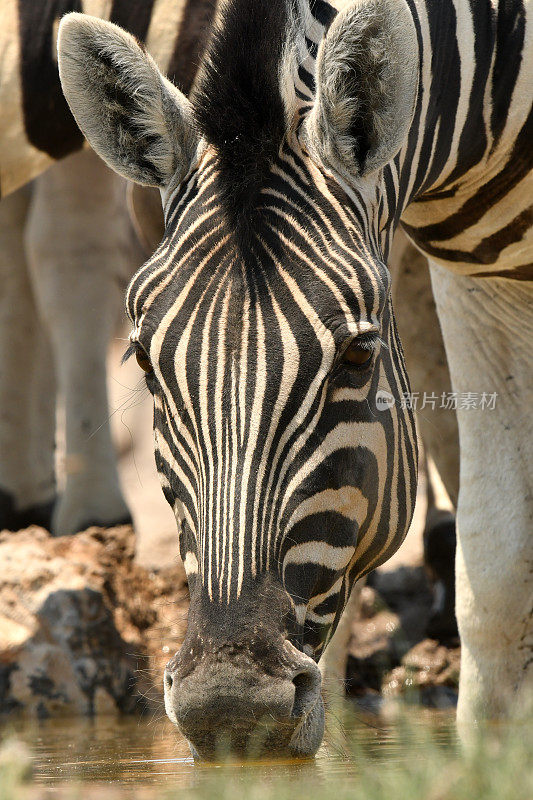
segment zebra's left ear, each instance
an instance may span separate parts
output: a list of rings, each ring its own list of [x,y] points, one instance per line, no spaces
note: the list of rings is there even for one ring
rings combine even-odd
[[[302,127],[302,139],[324,163],[353,175],[364,176],[382,167],[394,157],[405,141],[413,116],[417,93],[419,58],[416,31],[406,0],[356,0],[337,15],[320,45],[317,63],[317,89],[315,102]]]
[[[58,63],[63,92],[79,126],[93,148],[111,168],[123,176],[137,183],[165,188],[175,176],[182,177],[189,168],[197,148],[198,136],[194,125],[191,105],[187,98],[160,73],[154,61],[130,34],[113,24],[81,13],[71,13],[62,18],[58,36]]]

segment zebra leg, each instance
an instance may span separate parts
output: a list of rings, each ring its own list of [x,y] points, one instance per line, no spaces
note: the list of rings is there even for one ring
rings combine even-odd
[[[365,585],[366,579],[362,578],[353,585],[348,601],[344,609],[334,634],[327,646],[319,662],[319,666],[322,677],[323,695],[328,706],[336,706],[345,696],[346,670],[348,655],[349,643],[351,638],[352,624],[356,616],[359,605],[359,600],[362,587]]]
[[[48,342],[39,320],[29,279],[23,244],[23,234],[30,197],[29,186],[5,198],[0,205],[0,408],[0,528],[16,530],[34,523],[49,528],[55,493],[54,451],[55,428],[55,385],[52,360]]]
[[[444,344],[437,314],[426,257],[413,247],[402,230],[397,230],[394,240],[390,260],[391,265],[393,305],[412,390],[418,393],[418,404],[417,423],[426,453],[430,454],[453,504],[456,506],[459,486],[459,442],[456,415],[441,405],[441,395],[451,393],[451,383]],[[432,407],[432,394],[437,398]]]
[[[456,531],[455,513],[451,510],[448,498],[442,498],[442,484],[435,473],[435,467],[426,459],[427,510],[423,536],[424,550],[424,564],[430,579],[433,591],[433,603],[430,616],[425,629],[426,636],[448,644],[457,640],[458,632],[455,610],[455,577]]]
[[[533,337],[533,287],[524,282],[497,278],[480,279],[458,276],[440,266],[431,265],[432,282],[448,357],[453,388],[458,394],[458,418],[461,449],[461,483],[457,511],[456,606],[462,649],[458,720],[463,724],[483,716],[493,717],[510,713],[526,685],[531,687],[533,671],[532,599],[533,595],[533,543],[532,539],[533,495],[531,482],[533,473],[532,423],[531,344]],[[468,402],[469,392],[477,393],[475,407]]]
[[[92,153],[80,153],[56,165],[37,180],[26,232],[26,248],[36,298],[52,344],[59,389],[65,403],[66,478],[64,491],[55,509],[52,526],[56,535],[72,534],[92,524],[111,525],[131,519],[120,487],[115,454],[111,439],[106,380],[106,358],[109,341],[116,324],[122,301],[122,289],[132,266],[127,264],[129,229],[125,210],[124,183],[110,172]]]
[[[398,230],[395,236],[391,254],[392,293],[394,310],[412,389],[418,396],[417,424],[426,455],[431,456],[451,502],[456,506],[459,486],[459,442],[456,414],[441,403],[442,394],[449,396],[452,390],[445,349],[434,300],[427,260],[409,241],[402,230]],[[426,631],[429,637],[447,641],[458,636],[454,609],[455,601],[455,575],[454,570],[456,534],[454,514],[436,496],[433,471],[427,468],[427,510],[424,533],[424,561],[432,580],[434,595],[434,606]]]

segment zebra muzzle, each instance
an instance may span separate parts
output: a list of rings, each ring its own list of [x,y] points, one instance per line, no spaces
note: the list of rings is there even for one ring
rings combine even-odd
[[[168,664],[165,673],[165,703],[168,716],[177,725],[190,743],[194,755],[202,759],[214,760],[232,755],[249,758],[276,755],[282,757],[312,757],[322,740],[324,722],[320,672],[313,660],[286,641],[277,649],[277,663],[263,664],[252,658],[250,649],[242,646],[203,654],[194,665],[188,664],[186,670],[179,653]]]

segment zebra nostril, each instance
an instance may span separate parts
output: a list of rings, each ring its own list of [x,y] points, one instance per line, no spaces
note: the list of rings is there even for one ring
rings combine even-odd
[[[294,703],[291,716],[297,718],[303,717],[315,705],[320,693],[320,674],[317,669],[307,669],[301,671],[292,678],[292,682],[295,687]]]

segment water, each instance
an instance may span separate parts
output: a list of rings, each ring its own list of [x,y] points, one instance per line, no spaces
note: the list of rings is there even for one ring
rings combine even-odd
[[[342,745],[334,745],[332,736],[320,750],[315,760],[307,762],[263,762],[256,764],[194,765],[186,742],[167,719],[152,720],[129,717],[106,717],[93,720],[73,719],[26,722],[19,720],[0,725],[0,739],[9,734],[14,735],[28,746],[32,754],[35,784],[45,787],[72,784],[114,785],[118,788],[144,788],[171,787],[176,790],[198,787],[204,781],[212,781],[218,769],[221,779],[228,771],[234,776],[261,781],[275,777],[323,779],[331,775],[357,773],[357,757],[347,757]],[[399,763],[413,750],[406,743],[402,723],[386,722],[375,716],[364,716],[361,712],[349,711],[343,719],[345,735],[351,740],[351,752],[364,751],[364,758]],[[409,713],[410,728],[431,736],[443,748],[457,748],[453,712],[430,712],[416,708]]]

